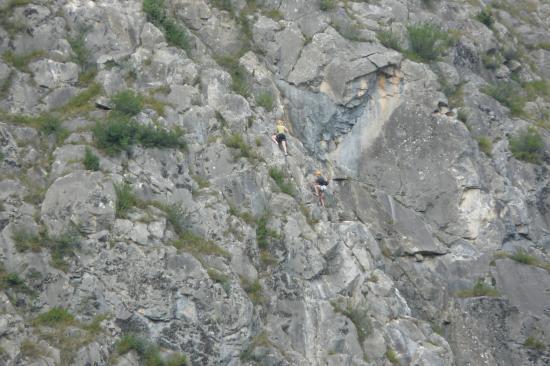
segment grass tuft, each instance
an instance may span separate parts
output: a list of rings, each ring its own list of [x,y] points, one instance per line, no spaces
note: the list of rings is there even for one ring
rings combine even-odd
[[[98,171],[100,167],[100,160],[98,156],[94,154],[90,148],[86,147],[85,151],[85,155],[83,161],[84,167],[88,170],[94,171]]]
[[[480,136],[476,138],[476,139],[478,143],[479,149],[488,156],[491,156],[492,149],[493,147],[492,142],[489,137],[485,136]]]
[[[75,323],[75,317],[67,310],[63,308],[59,307],[54,307],[48,311],[37,316],[33,321],[33,325],[38,326],[46,326],[53,327],[66,326]]]
[[[116,217],[121,218],[125,218],[132,207],[137,206],[139,202],[138,198],[133,190],[132,186],[128,183],[124,182],[122,183],[115,183],[114,186],[117,199],[116,200]]]
[[[489,85],[481,89],[482,92],[494,98],[500,103],[505,106],[509,108],[512,115],[515,116],[520,116],[524,114],[523,109],[525,104],[525,100],[521,92],[520,88],[517,87],[515,83],[509,82],[499,82],[493,85]]]
[[[418,59],[425,62],[438,60],[441,55],[452,43],[452,38],[438,26],[433,23],[425,22],[407,26],[411,47],[408,53],[408,56],[413,56],[412,59]]]
[[[476,297],[486,296],[491,297],[499,297],[499,292],[495,288],[485,285],[482,280],[478,280],[472,289],[468,289],[459,291],[456,295],[461,298]]]
[[[269,169],[269,173],[270,177],[274,180],[281,191],[282,192],[289,195],[294,197],[296,193],[294,186],[286,179],[284,174],[283,171],[278,169],[278,168],[273,167]]]

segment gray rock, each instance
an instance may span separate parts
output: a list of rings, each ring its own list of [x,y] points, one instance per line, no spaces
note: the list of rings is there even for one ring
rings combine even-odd
[[[41,217],[51,234],[58,235],[63,233],[71,224],[76,225],[81,231],[89,234],[110,228],[114,220],[115,210],[115,194],[112,182],[99,172],[92,172],[78,171],[57,179],[47,191],[41,209]]]
[[[71,62],[67,63],[60,63],[48,59],[44,59],[31,63],[29,66],[33,72],[35,82],[40,86],[52,89],[64,85],[75,83],[78,79],[79,68],[76,64]]]
[[[161,30],[160,30],[151,23],[146,23],[143,27],[140,36],[141,42],[141,46],[147,49],[152,50],[159,46],[164,41],[164,36]]]

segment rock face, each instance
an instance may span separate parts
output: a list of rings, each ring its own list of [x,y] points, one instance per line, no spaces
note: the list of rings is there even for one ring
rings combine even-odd
[[[0,365],[139,365],[151,361],[169,365],[181,353],[191,365],[436,365],[541,366],[550,364],[550,215],[548,50],[550,7],[543,1],[531,0],[523,4],[507,0],[483,8],[475,2],[402,0],[356,1],[257,0],[73,1],[0,1],[0,232]],[[270,139],[277,118],[286,122],[289,157]],[[317,169],[330,180],[322,208],[311,186]],[[447,35],[432,44],[413,35],[428,24]]]

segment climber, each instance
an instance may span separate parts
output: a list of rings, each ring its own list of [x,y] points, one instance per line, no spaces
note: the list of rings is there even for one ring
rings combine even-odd
[[[287,142],[285,133],[286,131],[288,134],[288,129],[284,126],[284,122],[282,120],[278,120],[276,124],[276,128],[275,133],[271,136],[272,140],[280,146],[282,146],[285,156],[288,156],[287,147]]]
[[[325,207],[324,200],[324,193],[326,190],[329,183],[329,181],[321,175],[321,173],[318,169],[315,173],[315,179],[313,183],[314,190],[315,192],[314,194],[319,198],[319,202],[320,206]]]

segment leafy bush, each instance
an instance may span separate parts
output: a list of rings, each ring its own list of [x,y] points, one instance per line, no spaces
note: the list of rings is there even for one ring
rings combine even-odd
[[[100,166],[100,160],[98,156],[94,154],[90,148],[86,147],[85,151],[85,155],[83,161],[84,166],[87,170],[98,171]]]
[[[468,121],[469,115],[465,110],[461,108],[461,109],[458,110],[457,119],[464,123],[465,123]]]
[[[274,106],[274,99],[272,94],[268,91],[261,91],[256,98],[256,101],[258,105],[262,107],[267,111],[272,111]]]
[[[536,164],[540,163],[544,150],[544,142],[542,138],[535,128],[531,127],[518,135],[509,139],[510,148],[513,155],[516,159],[525,161]]]
[[[492,27],[495,21],[490,8],[487,7],[483,9],[476,15],[476,19],[485,25],[489,28],[493,28]]]
[[[481,89],[482,92],[489,95],[495,99],[500,103],[505,106],[509,108],[512,115],[518,116],[523,114],[523,109],[525,102],[520,89],[515,83],[509,82],[499,82],[493,85],[489,85]]]
[[[181,203],[164,204],[158,203],[154,205],[164,211],[166,215],[167,220],[171,225],[174,231],[178,236],[184,234],[188,226],[188,220],[189,216]]]
[[[534,100],[538,97],[542,97],[543,99],[550,100],[550,81],[546,80],[541,80],[537,81],[525,82],[522,86],[527,95],[527,100]]]
[[[166,19],[163,23],[163,27],[165,32],[166,40],[171,44],[179,47],[186,51],[190,49],[190,45],[188,37],[183,27],[180,26],[174,19],[170,18],[166,18]]]
[[[75,319],[73,315],[67,310],[63,308],[59,307],[54,307],[48,311],[41,314],[33,321],[34,325],[40,325],[53,327],[66,325],[74,323]]]
[[[450,37],[436,25],[432,23],[426,22],[407,26],[411,47],[412,55],[423,61],[433,61],[438,59],[442,53],[449,45],[451,41]]]
[[[137,114],[142,110],[143,106],[143,100],[141,96],[134,92],[130,90],[126,90],[118,93],[111,98],[111,101],[113,105],[113,110],[123,115],[133,116]]]
[[[324,11],[328,11],[334,9],[336,6],[336,1],[334,0],[320,0],[320,9]]]
[[[484,153],[489,156],[491,155],[492,147],[492,141],[486,136],[480,136],[476,138],[476,139],[478,143],[479,149]]]
[[[484,296],[495,297],[500,296],[498,292],[495,288],[485,285],[482,280],[478,280],[472,289],[463,290],[458,292],[457,295],[459,297],[477,297]]]
[[[16,291],[23,292],[30,292],[29,288],[26,286],[25,282],[21,279],[17,273],[13,272],[6,272],[6,271],[2,264],[0,264],[0,290],[5,290],[10,288]]]
[[[388,31],[381,31],[377,33],[377,37],[381,44],[387,47],[395,50],[400,51],[402,50],[400,45],[399,38],[390,30],[386,30]]]

